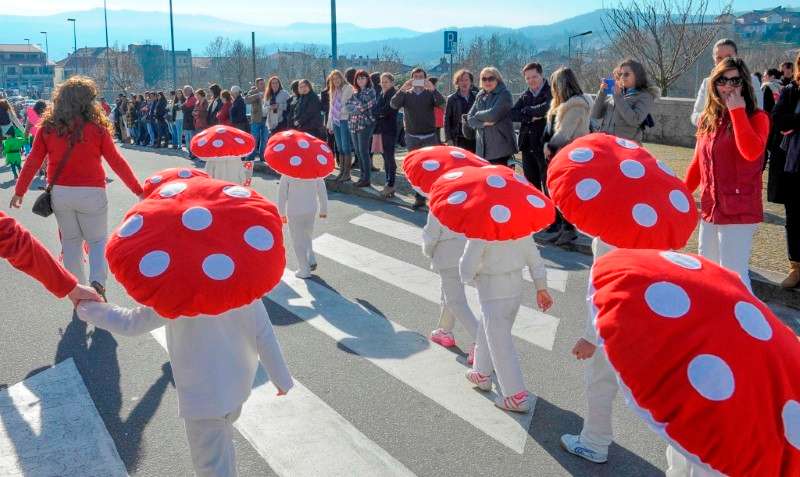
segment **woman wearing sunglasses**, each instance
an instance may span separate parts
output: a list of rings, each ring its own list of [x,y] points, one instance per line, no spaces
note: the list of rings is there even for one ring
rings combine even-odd
[[[512,122],[511,111],[513,104],[513,99],[510,91],[506,88],[499,70],[493,67],[487,67],[482,70],[480,76],[480,91],[477,95],[474,103],[466,116],[466,121],[463,131],[466,137],[470,138],[474,135],[476,142],[476,154],[486,159],[493,164],[508,166],[513,156],[518,150]]]
[[[699,253],[740,275],[745,284],[750,288],[749,263],[753,234],[763,218],[762,193],[762,179],[763,159],[770,126],[769,116],[758,108],[748,69],[743,60],[731,57],[723,60],[713,69],[708,80],[708,97],[698,122],[697,141],[693,160],[687,171],[686,184],[691,192],[701,185],[701,217],[699,237]]]
[[[608,80],[603,80],[591,113],[591,119],[600,120],[599,131],[632,140],[637,142],[641,142],[648,117],[652,111],[655,100],[660,96],[660,90],[649,82],[645,69],[640,63],[630,59],[625,59],[615,70],[613,82]]]

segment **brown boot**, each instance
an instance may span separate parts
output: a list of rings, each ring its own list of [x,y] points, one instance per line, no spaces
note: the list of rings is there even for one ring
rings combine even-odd
[[[787,277],[782,281],[781,286],[784,288],[789,289],[797,287],[800,283],[800,262],[790,261],[790,271]]]
[[[339,175],[337,178],[337,182],[349,182],[351,179],[351,160],[349,155],[342,155],[342,167]]]

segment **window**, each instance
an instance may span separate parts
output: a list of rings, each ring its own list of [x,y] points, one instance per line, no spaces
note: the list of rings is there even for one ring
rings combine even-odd
[[[14,75],[16,75],[16,67],[11,66],[7,68],[7,74]]]

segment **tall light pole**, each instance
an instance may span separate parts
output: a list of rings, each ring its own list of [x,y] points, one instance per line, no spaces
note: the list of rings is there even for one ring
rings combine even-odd
[[[331,42],[332,60],[332,69],[335,69],[337,65],[338,54],[337,47],[336,6],[336,0],[331,0],[331,34],[332,38]]]
[[[74,49],[73,53],[75,56],[75,61],[77,62],[78,61],[77,56],[77,46],[76,25],[76,19],[72,18],[68,18],[67,20],[68,22],[72,22],[73,26],[73,35]]]
[[[28,38],[24,38],[24,39],[27,43],[27,45],[30,45],[30,39]]]
[[[172,70],[173,88],[177,88],[177,66],[175,49],[174,34],[173,17],[173,13],[172,0],[169,0],[169,10],[170,24],[171,46],[172,66]]]
[[[49,49],[47,32],[45,31],[41,31],[40,34],[43,34],[45,39],[45,46],[46,58],[46,62],[48,61],[49,57]]]
[[[578,34],[570,36],[569,35],[568,42],[568,64],[572,63],[571,62],[571,43],[574,38],[590,35],[592,34],[592,31],[585,31],[585,32]]]
[[[105,80],[106,84],[105,87],[107,91],[110,87],[111,79],[111,65],[110,58],[108,26],[107,15],[107,0],[104,0],[104,15],[105,37],[105,44],[106,48],[105,52],[106,62],[106,71]]]

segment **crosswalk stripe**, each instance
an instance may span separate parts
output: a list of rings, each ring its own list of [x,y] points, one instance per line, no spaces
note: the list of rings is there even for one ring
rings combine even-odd
[[[484,394],[473,391],[464,376],[467,368],[456,360],[451,352],[438,346],[432,346],[425,337],[375,314],[316,281],[298,279],[287,269],[282,281],[268,296],[270,300],[414,389],[440,405],[515,452],[523,454],[533,413],[523,414],[507,413],[496,408],[492,402],[496,394]]]
[[[363,213],[351,220],[350,223],[399,240],[416,245],[421,246],[422,242],[422,229],[414,225],[398,221],[367,213]],[[549,288],[557,290],[561,292],[565,292],[569,275],[568,271],[554,268],[547,267],[547,284]],[[533,281],[524,273],[523,278],[527,281]]]
[[[279,476],[300,476],[319,475],[347,477],[357,475],[370,475],[412,477],[413,473],[379,446],[364,435],[337,412],[296,379],[294,388],[285,396],[276,396],[277,391],[260,365],[257,376],[251,393],[234,425]],[[150,333],[166,351],[165,330],[163,327]]]
[[[313,240],[313,246],[316,253],[344,265],[411,293],[436,304],[440,303],[440,278],[436,273],[380,253],[368,248],[325,233]],[[552,350],[559,322],[558,318],[526,306],[521,306],[511,334],[523,340],[550,351]],[[480,311],[477,289],[467,286],[466,291],[468,302],[473,311]]]
[[[79,476],[100,475],[112,477],[128,475],[116,448],[72,359],[70,358],[0,392],[0,476],[26,476],[31,477],[60,475]]]

